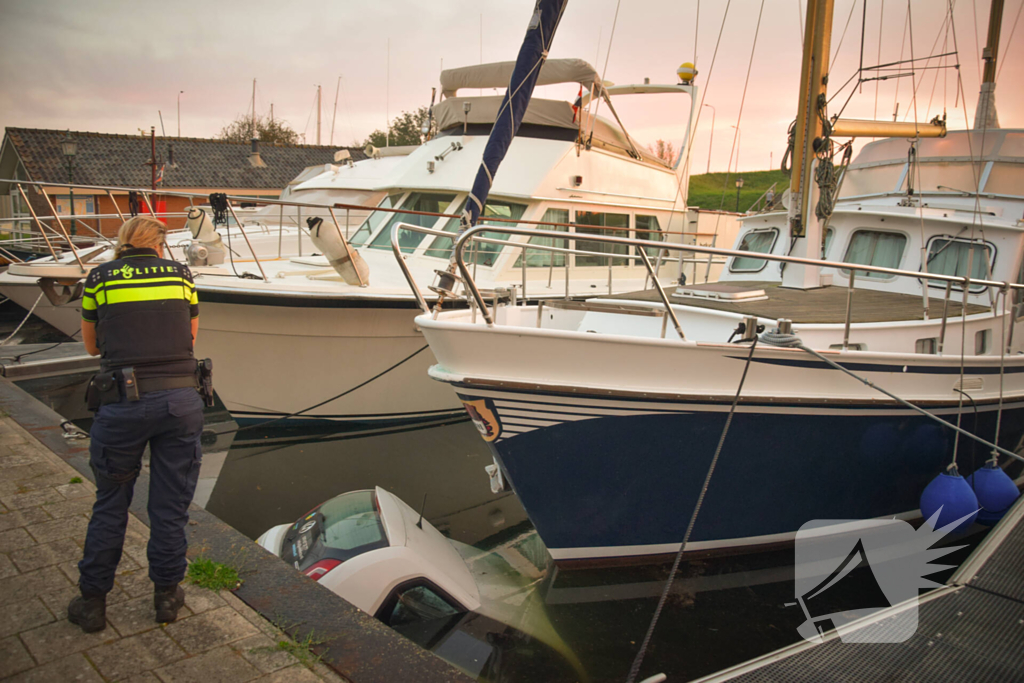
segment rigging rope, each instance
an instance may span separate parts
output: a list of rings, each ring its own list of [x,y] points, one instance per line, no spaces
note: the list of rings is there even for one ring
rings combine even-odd
[[[45,294],[41,291],[35,302],[26,315],[11,334],[0,343],[0,346],[5,346],[20,330],[32,315]]]
[[[658,621],[667,599],[679,568],[682,556],[688,543],[718,461],[733,419],[758,340],[756,336],[751,344],[743,371],[730,410],[728,414],[719,440],[683,538],[647,631],[629,672],[627,683],[634,683],[638,674]]]
[[[1010,48],[1013,44],[1012,39],[1022,12],[1024,9],[1024,0],[1022,0],[1020,5],[1005,47],[1003,51],[999,53],[1001,56],[1001,62],[997,71],[996,78],[996,82],[998,82],[1001,72],[1006,63],[1006,56]]]

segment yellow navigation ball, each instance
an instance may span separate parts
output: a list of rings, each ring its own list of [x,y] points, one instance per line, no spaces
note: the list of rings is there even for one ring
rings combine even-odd
[[[676,72],[683,84],[690,84],[698,73],[693,63],[687,62],[680,65]]]

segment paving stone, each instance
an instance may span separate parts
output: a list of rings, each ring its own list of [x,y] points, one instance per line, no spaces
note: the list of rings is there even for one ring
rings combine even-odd
[[[71,500],[59,503],[45,505],[41,507],[53,518],[59,518],[91,514],[94,499],[90,497]]]
[[[257,678],[261,673],[236,652],[227,647],[221,647],[202,655],[186,659],[156,671],[156,673],[164,683],[207,683],[211,681],[226,683],[243,683]]]
[[[58,620],[67,619],[66,609],[69,602],[75,597],[79,595],[78,585],[68,585],[60,590],[43,594],[39,596],[48,609],[53,613]],[[129,596],[116,585],[107,596],[107,608],[128,600]]]
[[[5,496],[14,491],[17,487],[18,482],[29,480],[36,477],[53,475],[61,472],[61,468],[55,464],[50,462],[39,462],[33,464],[7,468],[4,471],[5,476],[0,485],[11,484],[10,488],[5,487],[0,489]]]
[[[288,652],[277,649],[277,641],[265,635],[261,634],[232,643],[230,647],[236,651],[251,664],[264,673],[270,673],[298,663],[297,659]]]
[[[56,660],[22,673],[10,679],[5,683],[49,683],[53,682],[102,683],[103,679],[95,669],[82,654],[74,654],[70,656]]]
[[[25,648],[15,635],[4,639],[0,640],[0,678],[5,678],[12,675],[33,667],[35,663]]]
[[[6,498],[11,496],[44,490],[52,490],[56,492],[55,487],[67,483],[69,478],[68,474],[61,472],[50,472],[41,474],[35,474],[15,480],[11,479],[5,479],[5,485],[0,488],[0,496]],[[42,467],[44,463],[30,466],[30,468]],[[58,500],[64,500],[62,495]]]
[[[59,565],[61,570],[68,578],[73,583],[77,584],[79,580],[78,561],[81,557],[81,550],[79,556],[73,561],[69,562],[65,562]],[[123,554],[116,571],[115,569],[115,575],[140,570],[139,566],[129,555]]]
[[[186,604],[194,614],[198,614],[202,613],[225,606],[226,602],[215,592],[186,582],[182,584],[186,598]]]
[[[121,575],[116,576],[115,581],[126,593],[130,597],[134,598],[146,595],[152,596],[154,588],[153,584],[146,571],[140,569],[133,572],[127,572]]]
[[[0,456],[0,469],[5,469],[18,466],[33,464],[39,462],[45,462],[45,458],[37,453],[31,452],[22,453]],[[6,444],[0,439],[0,445],[10,445]]]
[[[113,624],[121,635],[126,637],[156,628],[160,625],[155,622],[155,611],[152,592],[145,596],[124,601],[107,607],[107,621]],[[179,612],[178,619],[183,619],[193,615],[186,605]]]
[[[177,621],[166,626],[165,631],[190,654],[204,651],[257,634],[259,630],[231,608],[225,607]]]
[[[24,528],[16,528],[4,532],[0,532],[0,552],[7,553],[32,546],[36,544],[33,538],[28,534]]]
[[[22,510],[13,510],[0,514],[0,531],[6,531],[12,529],[42,522],[49,521],[50,517],[44,509],[37,507],[33,507]]]
[[[27,531],[40,543],[48,542],[64,538],[72,538],[84,542],[88,521],[85,517],[68,517],[26,527]]]
[[[218,594],[226,603],[259,630],[266,635],[272,638],[277,638],[281,635],[279,630],[272,624],[251,608],[229,591],[222,591]]]
[[[0,605],[9,604],[62,589],[70,585],[67,579],[54,565],[39,570],[0,580]]]
[[[270,675],[260,679],[260,683],[319,683],[323,680],[308,668],[301,664],[297,664],[292,667],[280,670]]]
[[[85,498],[93,498],[95,495],[95,487],[89,482],[82,482],[80,483],[68,483],[55,487],[58,492],[66,499],[71,500]]]
[[[77,561],[82,555],[82,548],[74,541],[70,539],[62,539],[48,543],[36,545],[11,552],[9,556],[20,572],[24,573],[47,566],[62,563],[71,560]]]
[[[347,680],[321,661],[313,664],[312,669],[322,681],[326,681],[332,683],[348,683]]]
[[[69,654],[89,649],[119,639],[117,631],[109,625],[104,630],[94,633],[85,633],[77,626],[63,618],[50,624],[19,634],[29,652],[41,664]]]
[[[120,683],[161,683],[160,679],[152,672],[146,672],[124,679]]]
[[[0,615],[0,637],[4,637],[27,631],[51,622],[55,620],[51,613],[39,598],[35,597],[30,599],[4,606]]]
[[[0,553],[0,579],[6,578],[18,574],[18,570],[17,569],[7,554]]]
[[[110,680],[118,680],[128,676],[163,667],[185,657],[185,652],[160,629],[155,629],[105,645],[91,649],[86,653],[102,675]]]
[[[0,497],[0,501],[7,507],[12,510],[16,510],[30,507],[34,507],[50,503],[60,502],[65,500],[58,492],[51,487],[36,490],[24,489],[24,492],[17,492]]]

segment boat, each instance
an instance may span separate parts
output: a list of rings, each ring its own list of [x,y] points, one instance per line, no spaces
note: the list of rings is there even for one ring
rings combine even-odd
[[[369,149],[365,161],[344,160],[290,187],[286,199],[266,202],[254,218],[269,227],[261,242],[272,249],[280,245],[274,221],[305,232],[321,228],[331,234],[335,219],[345,239],[335,244],[346,261],[358,257],[368,271],[349,282],[323,248],[265,259],[257,239],[243,269],[238,258],[215,266],[190,262],[202,305],[196,354],[216,359],[218,395],[241,424],[280,418],[296,423],[330,420],[365,427],[462,415],[462,405],[447,388],[430,380],[425,372],[434,360],[414,321],[423,300],[433,306],[439,298],[430,283],[450,262],[452,241],[467,203],[477,160],[499,113],[502,97],[464,95],[463,90],[500,88],[508,84],[512,62],[449,69],[441,73],[442,100],[432,108],[432,139],[397,156],[386,149]],[[633,139],[617,120],[612,101],[636,92],[691,98],[696,90],[693,86],[645,84],[602,87],[595,68],[580,59],[549,60],[539,75],[542,83],[587,87],[601,97],[578,102],[533,99],[522,128],[505,160],[506,169],[483,208],[483,218],[500,238],[505,226],[525,226],[586,235],[588,239],[570,240],[582,248],[569,257],[532,250],[481,244],[472,264],[477,280],[489,295],[537,302],[624,292],[643,287],[651,276],[633,251],[589,239],[596,234],[636,235],[665,243],[691,240],[679,187],[685,187],[681,159],[661,160]],[[398,223],[437,229],[432,237],[403,229],[399,242],[404,263],[424,284],[412,294],[392,253],[391,230]],[[666,283],[676,281],[685,263],[669,261],[656,245],[648,248],[659,267],[654,274]],[[39,276],[44,263],[13,269],[9,276]],[[693,113],[678,126],[688,136]],[[613,115],[611,120],[598,115],[599,102]],[[531,236],[516,238],[529,245]],[[351,219],[366,216],[359,226]]]
[[[729,259],[718,283],[650,289],[568,305],[489,305],[477,295],[463,255],[482,232],[477,226],[464,231],[456,247],[457,274],[464,279],[478,311],[449,310],[416,318],[437,360],[429,375],[453,388],[495,456],[489,471],[495,490],[511,486],[556,562],[567,565],[655,560],[668,556],[742,553],[789,545],[808,521],[883,518],[919,519],[921,491],[939,474],[1001,467],[1019,488],[1023,482],[1020,449],[1024,431],[1024,262],[1024,201],[1018,168],[1024,160],[1024,130],[995,128],[985,115],[974,130],[947,131],[945,123],[846,122],[814,109],[825,97],[831,1],[810,2],[788,209],[748,216],[733,248],[669,247]],[[852,132],[882,138],[865,146],[837,181],[831,150],[840,149],[831,139]],[[819,197],[836,200],[831,211],[816,212]],[[601,237],[635,249],[645,242]],[[836,181],[820,189],[814,178]]]

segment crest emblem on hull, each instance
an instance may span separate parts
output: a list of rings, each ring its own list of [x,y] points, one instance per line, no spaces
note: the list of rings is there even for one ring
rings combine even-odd
[[[462,399],[466,411],[483,438],[487,442],[493,442],[498,438],[501,432],[500,422],[492,402],[488,399],[467,400]]]

